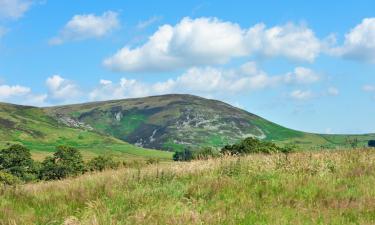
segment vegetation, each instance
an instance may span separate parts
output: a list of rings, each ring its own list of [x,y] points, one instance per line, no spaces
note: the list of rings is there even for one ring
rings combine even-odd
[[[76,149],[71,147],[63,146],[59,146],[53,156],[54,157],[47,157],[42,163],[40,171],[40,179],[46,180],[61,179],[71,176],[76,176],[85,173],[85,166],[82,157],[81,153]]]
[[[8,148],[0,150],[0,171],[4,172],[2,175],[6,184],[8,179],[12,179],[6,174],[12,175],[24,181],[28,181],[36,179],[37,174],[37,170],[34,162],[31,157],[30,150],[20,145],[13,145]]]
[[[245,156],[227,156],[219,158],[169,164],[151,165],[139,168],[124,168],[114,171],[109,170],[94,175],[85,175],[60,181],[44,182],[19,186],[15,188],[4,188],[0,190],[0,221],[4,224],[113,224],[290,224],[375,224],[375,189],[375,151],[367,149],[360,150],[307,152],[290,153],[287,158],[282,153],[270,154],[252,154]]]
[[[287,154],[296,151],[297,147],[292,144],[287,144],[283,147],[280,147],[270,142],[260,140],[252,137],[249,137],[236,144],[224,146],[220,151],[214,148],[210,147],[206,147],[193,151],[187,148],[182,151],[176,151],[173,156],[173,161],[189,161],[195,159],[206,159],[218,157],[222,155],[242,155],[258,153],[264,153],[268,154],[273,153],[283,153]]]
[[[89,161],[87,166],[89,171],[101,171],[109,169],[117,169],[119,166],[119,162],[114,161],[112,157],[108,156],[98,156]]]

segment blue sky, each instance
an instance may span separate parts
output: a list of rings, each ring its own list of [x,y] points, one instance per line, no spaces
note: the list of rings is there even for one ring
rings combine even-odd
[[[191,1],[92,1],[76,0],[72,1],[32,0],[0,0],[0,101],[21,104],[43,106],[174,93],[187,93],[222,100],[290,128],[313,132],[328,133],[360,133],[375,132],[375,121],[372,117],[375,113],[375,1],[345,1],[339,2],[315,1],[308,3],[300,1],[263,1],[257,4],[246,1]]]

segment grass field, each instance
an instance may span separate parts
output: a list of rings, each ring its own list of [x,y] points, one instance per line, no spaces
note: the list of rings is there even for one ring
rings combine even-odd
[[[232,157],[182,163],[172,163],[153,165],[140,168],[123,168],[116,171],[107,171],[66,180],[23,185],[15,188],[1,188],[0,193],[0,224],[163,224],[375,224],[375,151],[367,149],[352,150],[311,152],[303,152],[291,154],[287,157],[283,154],[267,155],[252,155],[240,158]]]

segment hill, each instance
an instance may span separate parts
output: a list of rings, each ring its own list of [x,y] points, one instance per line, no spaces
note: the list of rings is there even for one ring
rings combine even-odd
[[[172,158],[170,153],[140,148],[110,136],[98,133],[90,129],[83,129],[66,126],[54,118],[46,114],[44,109],[33,107],[8,104],[0,104],[0,149],[13,143],[19,143],[24,145],[32,150],[34,158],[41,159],[55,150],[55,147],[59,145],[67,145],[78,148],[83,151],[85,157],[89,158],[97,154],[109,153],[125,159],[133,159],[149,157],[168,159]]]
[[[90,174],[75,178],[59,181],[28,184],[15,188],[0,188],[0,224],[36,224],[136,224],[375,224],[375,193],[373,188],[375,184],[375,152],[371,150],[350,150],[348,151],[333,151],[305,152],[290,154],[287,159],[284,154],[260,155],[251,155],[239,158],[229,157],[183,163],[172,163],[160,165],[153,165],[139,169],[127,168],[95,174]]]
[[[165,95],[140,98],[118,100],[52,107],[43,109],[46,113],[60,122],[72,127],[78,127],[82,129],[92,129],[102,134],[109,135],[141,147],[168,150],[179,150],[187,147],[196,148],[204,146],[214,146],[219,147],[237,142],[246,137],[251,136],[281,144],[291,142],[306,148],[333,148],[337,146],[346,146],[346,138],[357,138],[362,146],[369,140],[375,138],[375,135],[326,135],[307,133],[286,128],[255,115],[220,101],[208,99],[190,95]]]

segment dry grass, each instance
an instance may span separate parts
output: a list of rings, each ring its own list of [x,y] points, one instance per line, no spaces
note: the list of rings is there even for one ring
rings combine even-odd
[[[127,168],[95,174],[89,174],[76,178],[60,181],[29,184],[13,188],[4,188],[0,190],[0,224],[67,224],[71,225],[82,224],[375,224],[375,151],[363,149],[361,150],[294,153],[288,156],[282,155],[252,155],[240,158],[230,157],[185,163],[176,163],[153,165],[140,168]]]

